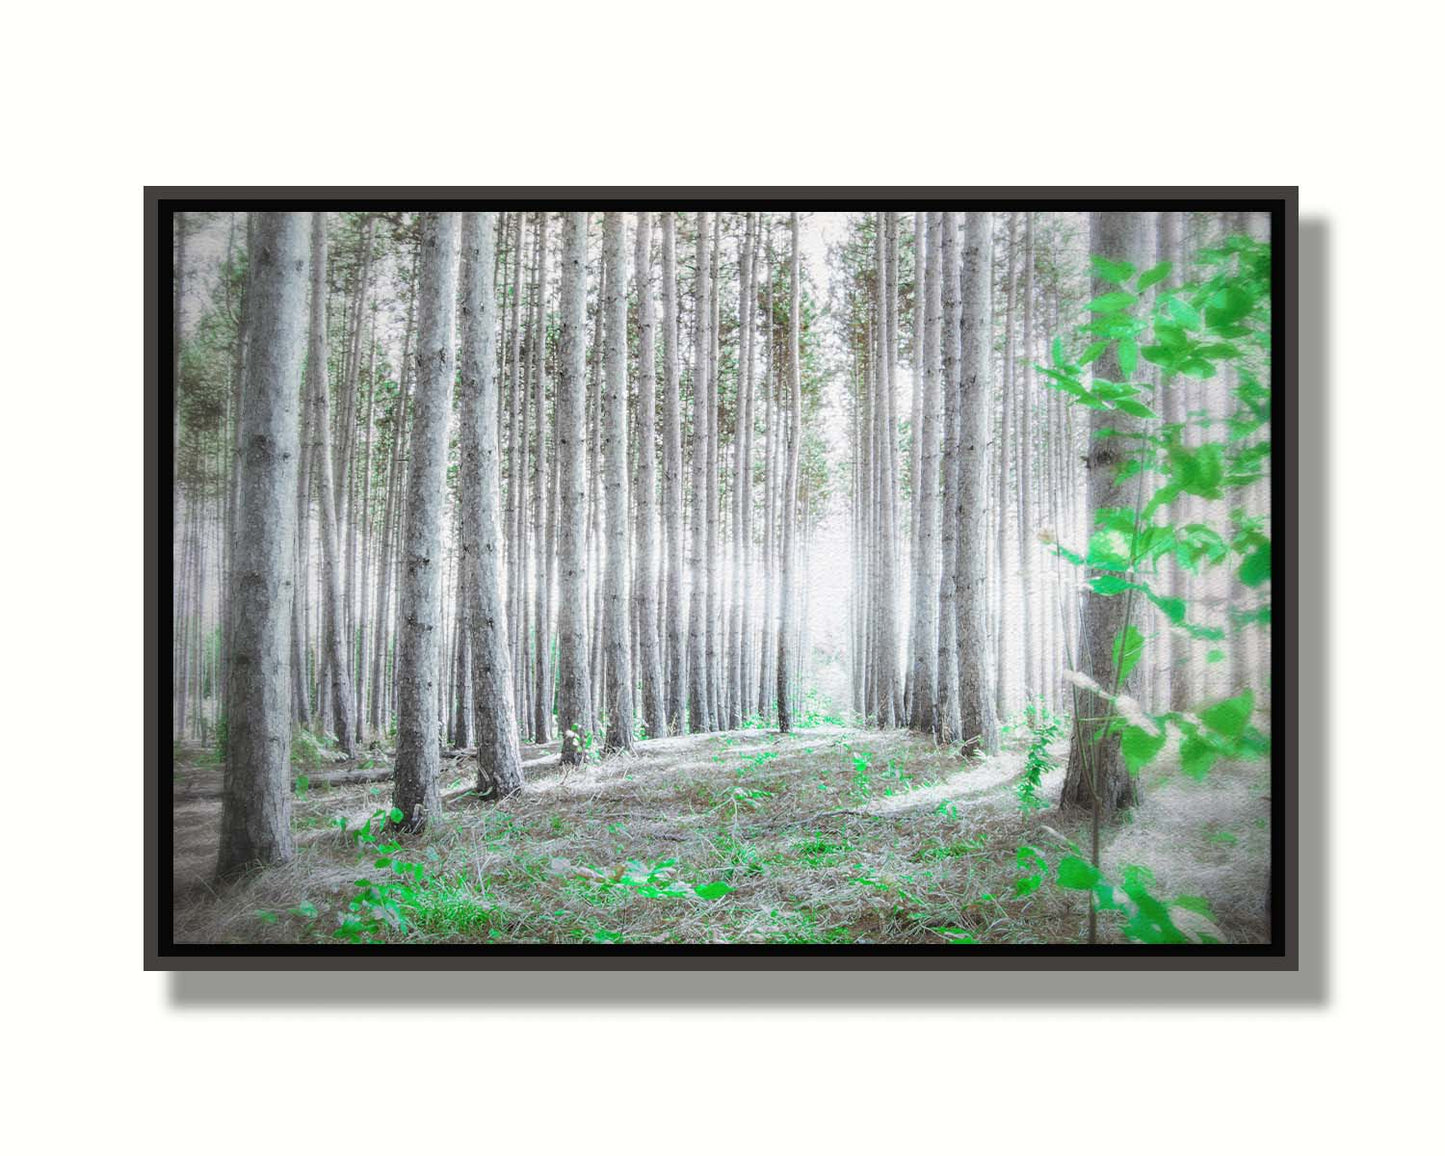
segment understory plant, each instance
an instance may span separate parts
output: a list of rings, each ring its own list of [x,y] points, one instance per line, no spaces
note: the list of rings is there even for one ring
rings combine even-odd
[[[1155,637],[1145,633],[1144,606],[1154,605],[1168,630],[1211,644],[1209,661],[1217,661],[1245,627],[1270,625],[1271,542],[1267,518],[1249,513],[1244,494],[1270,476],[1270,244],[1240,234],[1200,252],[1191,278],[1172,284],[1173,264],[1167,260],[1140,272],[1128,261],[1091,257],[1094,275],[1113,286],[1083,306],[1088,317],[1067,340],[1060,334],[1051,342],[1052,365],[1037,367],[1049,385],[1081,409],[1115,412],[1132,420],[1095,428],[1094,437],[1115,442],[1116,484],[1135,482],[1133,505],[1095,509],[1091,536],[1082,551],[1054,542],[1057,558],[1083,571],[1093,596],[1126,600],[1107,677],[1072,668],[1066,675],[1075,693],[1074,725],[1094,803],[1092,851],[1085,858],[1076,846],[1056,863],[1031,844],[1018,848],[1020,897],[1047,883],[1090,895],[1090,939],[1100,913],[1120,913],[1124,937],[1149,944],[1188,941],[1169,915],[1176,908],[1209,918],[1201,899],[1186,897],[1165,902],[1152,893],[1153,876],[1144,866],[1126,866],[1119,881],[1107,879],[1099,865],[1097,772],[1102,742],[1117,739],[1128,773],[1136,776],[1176,740],[1181,771],[1202,780],[1219,760],[1259,760],[1269,756],[1270,739],[1256,724],[1257,687],[1237,687],[1228,697],[1179,709],[1152,710],[1126,691],[1127,680]],[[1198,608],[1158,582],[1159,564],[1167,558],[1189,573],[1232,570],[1232,589],[1251,593],[1249,603],[1231,598],[1223,625],[1202,619]],[[1170,422],[1157,413],[1162,396],[1188,378],[1206,380],[1229,373],[1232,409],[1222,421],[1198,410]],[[1112,349],[1123,380],[1085,379],[1087,367]],[[1038,805],[1031,764],[1020,787],[1020,804],[1027,812]],[[1106,705],[1102,716],[1080,717],[1080,690]],[[1141,361],[1157,367],[1157,384],[1140,371]]]

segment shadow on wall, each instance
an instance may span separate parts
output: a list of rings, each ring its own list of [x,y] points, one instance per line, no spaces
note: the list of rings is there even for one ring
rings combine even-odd
[[[797,1006],[871,1008],[936,1005],[966,1007],[1146,1006],[1151,1007],[1229,1006],[1326,1007],[1330,998],[1328,944],[1330,750],[1322,720],[1329,718],[1330,672],[1328,544],[1331,472],[1327,458],[1331,403],[1329,223],[1318,219],[1299,222],[1299,393],[1306,403],[1297,407],[1299,439],[1294,466],[1298,499],[1298,627],[1294,671],[1298,686],[1299,841],[1299,972],[1186,972],[1030,971],[1019,961],[999,960],[999,971],[915,971],[902,986],[874,972],[735,971],[720,957],[686,971],[538,971],[539,960],[519,961],[517,972],[435,972],[419,987],[402,972],[188,972],[169,975],[169,1001],[175,1009],[285,1007],[577,1007],[581,1006],[646,1007]]]

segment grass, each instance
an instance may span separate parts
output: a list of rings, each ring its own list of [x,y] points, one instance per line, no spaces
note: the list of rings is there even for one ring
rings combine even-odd
[[[1017,845],[1079,836],[1055,811],[1022,816],[1012,790],[1023,769],[1022,743],[994,758],[970,762],[904,731],[876,732],[824,726],[787,736],[754,727],[727,734],[662,739],[640,744],[637,753],[561,772],[555,763],[531,770],[525,791],[496,805],[456,796],[436,825],[384,858],[418,864],[424,881],[407,881],[394,918],[383,914],[374,938],[408,943],[1034,943],[1079,940],[1088,914],[1081,895],[1051,887],[1014,899]],[[209,882],[219,805],[213,798],[176,802],[175,931],[177,942],[331,942],[365,878],[382,891],[403,881],[373,848],[358,848],[335,824],[341,818],[352,832],[389,799],[389,784],[310,788],[293,802],[296,859],[216,890]],[[1268,836],[1234,805],[1217,801],[1212,807],[1189,809],[1189,856],[1218,882],[1249,871]],[[1259,931],[1237,908],[1168,863],[1162,871],[1176,891],[1208,896],[1221,926],[1243,939]],[[469,786],[475,774],[468,760],[449,760],[442,783]],[[1120,828],[1117,840],[1161,837],[1159,821]],[[214,771],[193,763],[180,768],[188,782]],[[1237,833],[1239,845],[1224,847],[1214,834]],[[1044,782],[1044,797],[1057,796],[1057,779]],[[528,748],[524,758],[538,759],[552,748]]]

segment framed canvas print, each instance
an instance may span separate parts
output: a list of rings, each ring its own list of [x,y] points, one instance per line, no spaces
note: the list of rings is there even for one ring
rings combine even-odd
[[[170,460],[170,574],[151,542],[152,592],[169,589],[170,694],[163,704],[155,649],[148,658],[147,967],[157,968],[1297,968],[1295,700],[1293,671],[1296,190],[1289,188],[1111,189],[149,189],[146,193],[151,537]]]

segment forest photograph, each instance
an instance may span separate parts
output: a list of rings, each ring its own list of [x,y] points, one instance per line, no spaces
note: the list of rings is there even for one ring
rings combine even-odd
[[[1041,953],[1074,950],[1197,957],[1282,950],[1285,774],[1274,741],[1272,590],[1281,509],[1272,448],[1273,347],[1281,344],[1283,201],[1262,196],[1100,201],[824,201],[781,195],[771,200],[484,203],[203,201],[158,203],[157,373],[172,395],[170,758],[156,808],[160,938],[171,950],[294,951],[357,958],[402,948],[474,953],[777,952]]]

